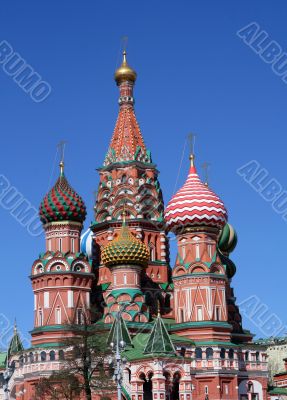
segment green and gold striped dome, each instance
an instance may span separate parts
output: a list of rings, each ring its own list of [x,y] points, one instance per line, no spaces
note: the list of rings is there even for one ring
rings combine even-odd
[[[126,225],[125,219],[124,219],[122,227],[117,238],[104,247],[101,254],[103,264],[109,267],[120,265],[130,264],[135,265],[147,266],[149,258],[149,252],[145,244],[141,241],[134,237]]]
[[[219,250],[225,253],[230,253],[235,249],[238,240],[236,231],[234,229],[231,225],[227,223],[222,230],[218,243]]]

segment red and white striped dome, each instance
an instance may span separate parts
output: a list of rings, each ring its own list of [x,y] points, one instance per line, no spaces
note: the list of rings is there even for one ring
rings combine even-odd
[[[194,157],[191,155],[191,165],[187,179],[185,183],[179,191],[172,197],[165,210],[165,219],[168,230],[176,230],[183,226],[209,226],[216,227],[220,229],[227,223],[227,212],[222,201],[209,187],[201,182],[193,162]]]

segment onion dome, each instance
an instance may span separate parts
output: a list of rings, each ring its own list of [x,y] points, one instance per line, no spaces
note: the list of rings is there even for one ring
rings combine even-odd
[[[231,253],[235,248],[237,244],[238,239],[237,234],[233,227],[229,224],[227,223],[222,230],[218,243],[218,247],[221,252],[226,253]]]
[[[123,54],[123,60],[121,66],[115,71],[114,78],[118,85],[122,82],[127,81],[135,82],[137,77],[136,71],[132,69],[128,64],[126,58],[126,51],[124,51]]]
[[[64,164],[61,160],[60,167],[60,175],[54,186],[46,195],[40,204],[39,215],[42,222],[44,224],[57,221],[69,221],[84,222],[86,215],[86,208],[83,200],[69,184],[64,174]]]
[[[93,258],[94,252],[93,243],[94,245],[93,236],[93,232],[89,227],[81,236],[80,244],[80,248],[81,252],[87,255],[89,259]]]
[[[175,231],[182,227],[194,227],[203,226],[214,227],[220,230],[227,223],[227,213],[224,204],[218,196],[205,184],[201,182],[194,165],[194,156],[190,155],[191,165],[187,179],[185,183],[182,187],[172,198],[168,204],[165,211],[165,219],[167,227],[170,231]]]
[[[122,227],[117,238],[105,246],[101,254],[103,264],[109,267],[123,265],[127,264],[138,265],[146,267],[149,259],[149,252],[145,244],[141,241],[133,236],[126,225],[125,218],[124,218]]]

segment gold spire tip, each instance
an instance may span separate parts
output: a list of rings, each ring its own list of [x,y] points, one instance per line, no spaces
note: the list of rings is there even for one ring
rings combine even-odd
[[[60,175],[63,175],[64,173],[64,162],[61,160],[59,164],[60,168]]]

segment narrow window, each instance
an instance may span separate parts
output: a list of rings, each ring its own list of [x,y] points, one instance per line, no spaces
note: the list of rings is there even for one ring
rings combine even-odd
[[[202,307],[198,307],[197,310],[197,321],[202,321],[203,319],[203,312]]]
[[[185,259],[186,255],[186,250],[185,246],[182,246],[182,255],[183,261]]]
[[[59,251],[62,251],[62,238],[59,238]]]
[[[208,248],[208,253],[210,258],[212,258],[212,247],[209,243]]]
[[[118,284],[117,283],[117,278],[115,274],[114,276],[114,285]]]
[[[205,394],[208,394],[208,386],[205,386]]]
[[[83,312],[81,308],[78,308],[77,311],[77,322],[79,325],[83,324]]]
[[[202,359],[202,349],[198,347],[195,349],[195,355],[196,359]]]
[[[39,326],[43,326],[43,313],[41,309],[40,308],[38,315],[38,324]]]
[[[218,306],[216,306],[215,309],[215,318],[218,322],[221,318],[220,311],[220,307]]]
[[[60,307],[57,307],[55,311],[56,315],[55,316],[55,321],[57,325],[60,325],[61,323],[61,311]]]
[[[128,275],[124,274],[124,284],[127,284],[127,276]]]
[[[75,251],[75,240],[73,237],[71,240],[71,250],[73,254]]]
[[[195,246],[196,246],[196,259],[200,259],[200,250],[198,242]]]
[[[213,353],[214,353],[212,348],[207,348],[206,351],[206,359],[212,359],[213,357]]]
[[[48,249],[50,252],[52,247],[51,246],[51,239],[48,239]]]

